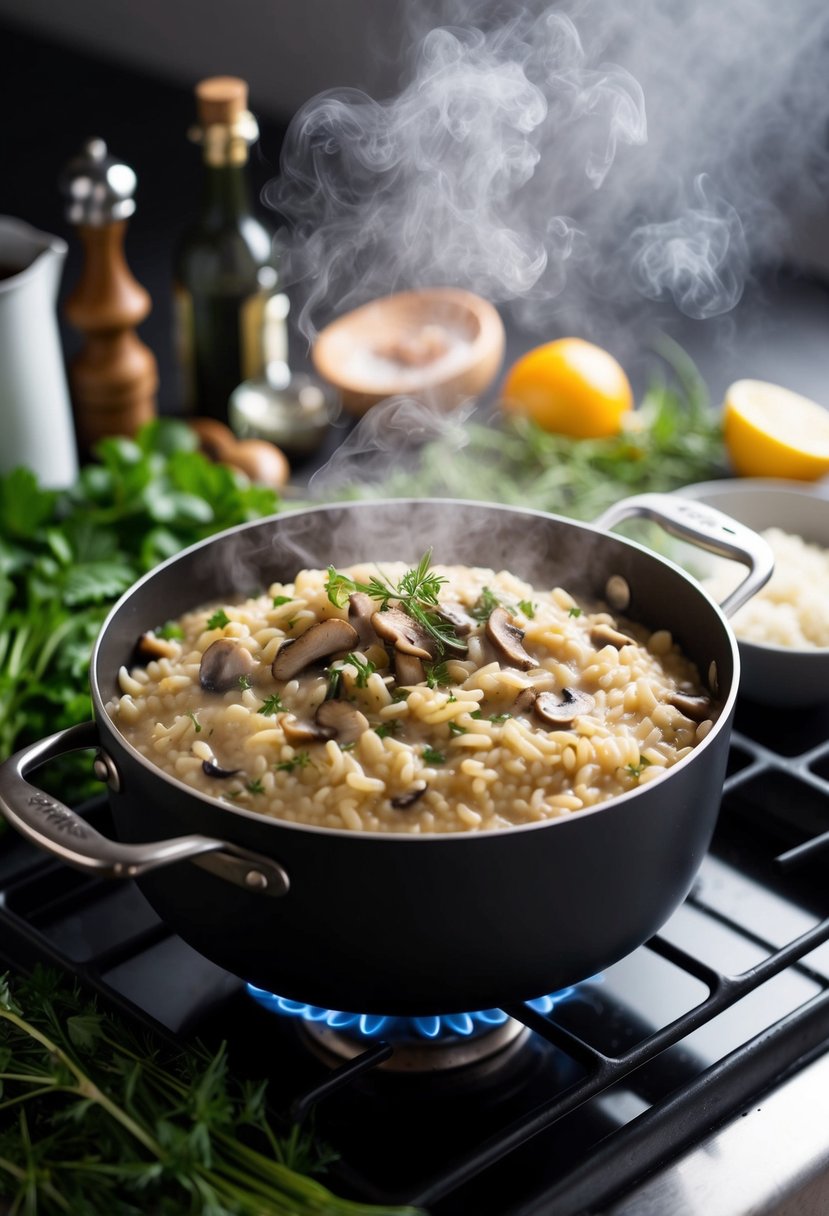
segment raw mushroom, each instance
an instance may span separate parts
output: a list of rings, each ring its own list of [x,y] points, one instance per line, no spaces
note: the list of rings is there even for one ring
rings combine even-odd
[[[204,775],[211,778],[229,778],[237,775],[241,770],[227,770],[222,768],[212,759],[203,761],[202,768]]]
[[[254,668],[254,660],[250,650],[237,641],[229,638],[220,638],[209,646],[202,655],[199,672],[199,680],[201,688],[210,692],[224,692],[240,688],[240,679],[250,675]]]
[[[526,652],[522,644],[525,633],[511,622],[507,612],[503,607],[497,607],[491,612],[486,625],[486,634],[498,652],[510,665],[522,670],[527,670],[537,665],[535,660]]]
[[[399,651],[395,652],[395,675],[397,684],[406,687],[422,683],[426,681],[426,673],[421,658]]]
[[[358,634],[354,627],[340,618],[330,618],[312,626],[297,639],[284,642],[277,653],[272,665],[273,678],[282,681],[287,681],[318,660],[340,651],[346,651],[355,647],[358,641]]]
[[[430,660],[436,657],[437,652],[434,640],[416,621],[400,609],[393,608],[383,612],[377,611],[371,616],[371,623],[377,635],[384,640],[392,643],[398,652]]]
[[[375,601],[367,594],[360,592],[355,592],[349,596],[349,604],[348,615],[349,623],[357,630],[359,645],[361,649],[378,643],[378,639],[372,624],[371,619],[376,610]]]
[[[667,703],[678,710],[686,717],[692,721],[699,723],[706,720],[710,716],[711,710],[711,701],[707,696],[689,694],[676,691],[669,693],[666,699]]]
[[[561,691],[561,698],[551,692],[542,692],[536,696],[533,707],[536,716],[544,722],[552,725],[561,726],[570,725],[577,716],[589,713],[595,706],[595,700],[590,694],[565,687]]]
[[[391,800],[391,805],[394,809],[401,810],[409,809],[413,805],[426,793],[428,786],[425,784],[394,797]]]
[[[333,731],[321,723],[298,719],[289,714],[281,719],[281,724],[286,741],[292,745],[326,741],[333,737]]]
[[[354,743],[369,727],[369,721],[362,712],[349,702],[336,698],[322,702],[315,715],[315,722],[329,731],[329,737],[335,737],[340,744]]]
[[[590,639],[596,646],[600,648],[608,644],[618,649],[628,645],[636,645],[636,641],[607,624],[601,623],[590,629]]]

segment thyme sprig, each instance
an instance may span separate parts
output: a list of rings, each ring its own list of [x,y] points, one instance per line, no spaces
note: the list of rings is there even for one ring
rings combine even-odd
[[[394,604],[402,608],[432,638],[441,656],[447,648],[455,650],[466,649],[466,645],[452,626],[438,616],[440,588],[447,580],[430,569],[433,551],[430,547],[422,556],[416,567],[407,570],[396,586],[380,571],[366,583],[358,581],[336,570],[334,566],[328,566],[325,588],[330,602],[341,609],[352,593],[361,592],[379,603],[379,611],[385,611]]]

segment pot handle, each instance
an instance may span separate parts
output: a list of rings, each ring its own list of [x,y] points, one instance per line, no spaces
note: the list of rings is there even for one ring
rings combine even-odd
[[[718,556],[735,560],[747,566],[749,571],[741,583],[721,601],[720,606],[725,615],[731,615],[763,587],[773,573],[774,559],[771,548],[763,538],[739,522],[710,506],[695,500],[671,494],[647,493],[624,499],[612,506],[596,520],[594,526],[607,531],[623,520],[632,517],[644,517],[657,523],[668,533]]]
[[[30,842],[75,868],[104,877],[133,878],[185,859],[251,891],[273,896],[286,895],[290,885],[288,875],[277,862],[218,839],[197,835],[182,836],[152,843],[130,844],[114,841],[102,835],[80,816],[61,802],[26,781],[28,773],[46,762],[71,752],[100,746],[95,722],[88,722],[64,730],[20,750],[0,765],[0,811],[11,825]]]

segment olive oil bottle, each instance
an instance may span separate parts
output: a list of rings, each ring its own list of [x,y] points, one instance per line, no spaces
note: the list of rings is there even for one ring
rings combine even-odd
[[[281,293],[272,232],[252,213],[247,168],[249,148],[258,136],[256,121],[247,109],[247,84],[235,77],[216,77],[200,81],[195,90],[199,123],[190,136],[202,146],[204,165],[203,196],[194,224],[183,234],[176,254],[174,278],[177,353],[182,374],[185,411],[227,421],[229,396],[241,381],[262,376],[267,366],[287,358],[286,322],[288,299]]]

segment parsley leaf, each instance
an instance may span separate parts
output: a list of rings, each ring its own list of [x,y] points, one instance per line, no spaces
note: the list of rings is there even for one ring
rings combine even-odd
[[[425,746],[422,753],[423,759],[430,764],[441,764],[445,762],[446,758],[444,754],[430,746]]]
[[[284,706],[278,693],[274,693],[267,697],[259,708],[258,712],[264,716],[269,716],[284,711]]]
[[[218,608],[208,619],[206,623],[206,628],[210,630],[219,628],[223,628],[230,623],[230,619],[225,612],[223,608]]]

